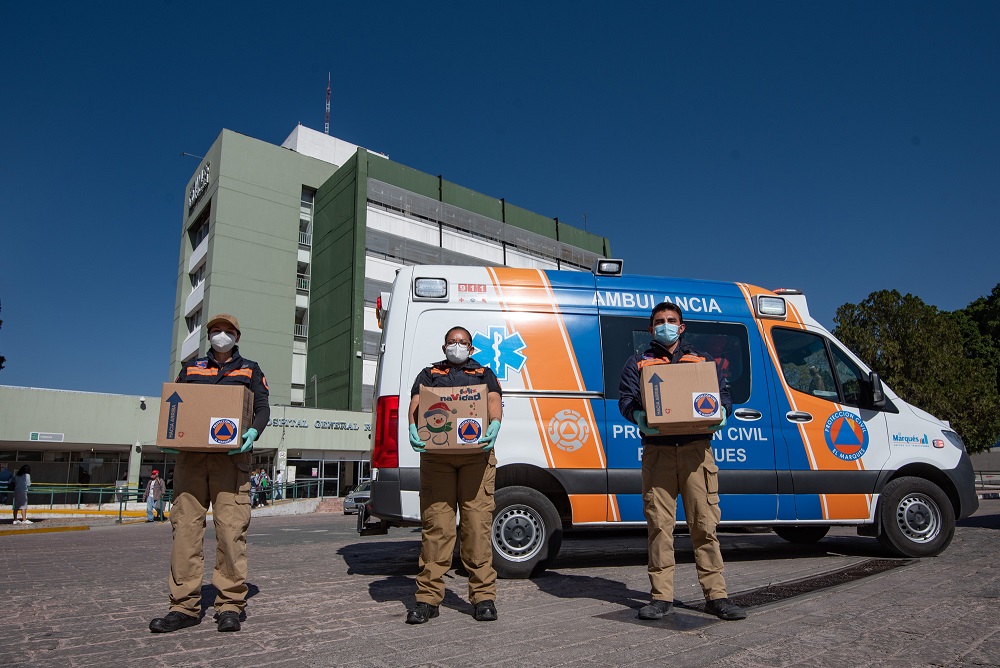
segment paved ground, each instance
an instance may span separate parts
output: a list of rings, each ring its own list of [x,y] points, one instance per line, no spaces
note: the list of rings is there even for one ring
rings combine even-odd
[[[450,571],[448,594],[439,619],[415,628],[402,622],[412,600],[420,534],[395,528],[388,536],[358,538],[352,517],[335,514],[255,517],[250,529],[251,597],[243,632],[219,635],[211,621],[211,590],[205,585],[207,616],[200,626],[161,636],[147,632],[148,619],[165,613],[170,528],[160,524],[115,524],[113,519],[46,519],[33,527],[87,525],[91,530],[45,533],[32,531],[0,536],[0,595],[4,609],[4,639],[0,666],[335,666],[583,666],[638,665],[737,667],[790,666],[1000,666],[1000,635],[997,630],[1000,577],[997,561],[1000,500],[983,500],[979,513],[961,524],[953,544],[941,557],[923,560],[842,585],[756,607],[745,622],[722,622],[701,612],[689,540],[680,536],[677,598],[690,605],[658,623],[637,621],[636,609],[646,601],[645,542],[642,532],[591,533],[567,538],[554,569],[535,580],[499,582],[499,622],[478,623],[471,619],[464,578]],[[730,593],[737,595],[765,586],[830,572],[886,555],[873,539],[862,538],[840,529],[814,547],[793,546],[768,533],[723,534]],[[215,553],[210,530],[205,562],[209,569]]]

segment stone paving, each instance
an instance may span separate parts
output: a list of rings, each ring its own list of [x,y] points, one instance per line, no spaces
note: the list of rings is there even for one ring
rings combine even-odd
[[[961,523],[951,547],[939,558],[926,559],[861,580],[751,609],[749,620],[725,623],[703,613],[688,537],[678,536],[677,599],[688,605],[658,623],[638,621],[635,610],[648,599],[643,532],[568,534],[552,570],[533,580],[499,581],[498,622],[480,624],[472,619],[464,577],[451,570],[441,616],[422,627],[403,624],[406,607],[412,604],[420,533],[396,528],[386,536],[358,538],[353,515],[323,514],[254,517],[249,534],[251,596],[243,632],[218,634],[212,621],[212,588],[206,583],[203,624],[171,634],[149,634],[148,620],[165,613],[170,531],[167,524],[119,524],[101,519],[59,519],[52,522],[86,522],[91,530],[54,533],[26,531],[0,536],[0,591],[5,609],[2,666],[406,666],[586,666],[633,665],[738,667],[885,666],[1000,666],[998,537],[1000,500],[983,500],[979,513]],[[722,538],[730,594],[825,573],[875,558],[889,558],[874,539],[857,537],[851,529],[838,529],[816,546],[789,545],[770,533],[724,533]],[[214,540],[209,529],[205,568],[212,568]]]

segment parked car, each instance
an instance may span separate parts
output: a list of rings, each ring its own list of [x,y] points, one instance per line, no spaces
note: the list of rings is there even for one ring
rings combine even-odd
[[[343,505],[345,515],[350,514],[358,513],[360,506],[368,502],[370,495],[370,481],[366,480],[361,483],[345,497]]]

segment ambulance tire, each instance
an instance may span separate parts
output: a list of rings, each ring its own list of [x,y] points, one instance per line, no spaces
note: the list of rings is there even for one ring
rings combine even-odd
[[[878,539],[884,547],[901,556],[912,557],[927,557],[939,555],[950,543],[954,535],[956,522],[953,507],[947,495],[935,484],[922,478],[912,477],[902,477],[891,481],[883,490],[879,502],[880,529]]]
[[[562,526],[558,512],[550,500],[537,490],[521,486],[510,486],[496,490],[494,518],[492,526],[493,565],[499,577],[506,579],[526,579],[543,571],[557,557],[562,539]]]
[[[830,530],[830,526],[806,525],[800,526],[779,526],[773,527],[774,533],[781,538],[786,541],[797,544],[811,544],[816,543],[823,539]]]

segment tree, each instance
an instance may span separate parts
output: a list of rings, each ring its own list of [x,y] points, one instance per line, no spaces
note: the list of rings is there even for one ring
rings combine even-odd
[[[990,297],[981,297],[971,303],[967,307],[952,314],[961,327],[965,342],[966,353],[972,358],[981,360],[995,368],[998,388],[1000,388],[1000,283],[992,289]]]
[[[997,348],[987,337],[973,335],[972,317],[940,311],[911,294],[903,296],[897,291],[882,290],[871,294],[859,304],[843,304],[836,312],[834,334],[870,365],[893,390],[906,401],[951,423],[963,438],[970,452],[983,451],[992,446],[1000,435],[1000,402],[996,374]],[[966,340],[974,347],[967,351]]]

